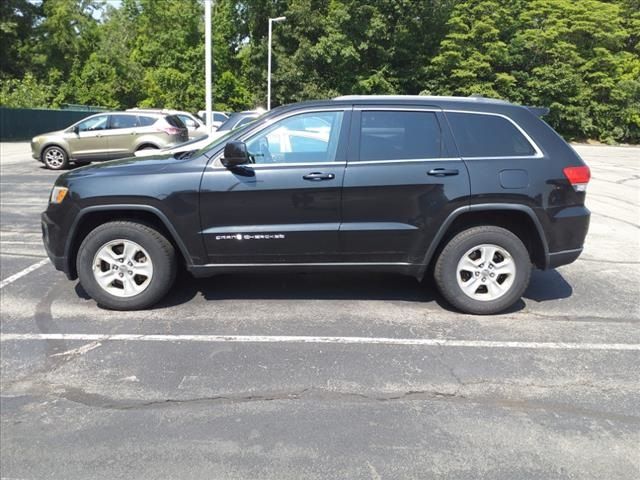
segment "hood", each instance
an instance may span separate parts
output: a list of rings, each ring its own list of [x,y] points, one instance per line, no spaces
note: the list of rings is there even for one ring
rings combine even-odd
[[[65,181],[70,181],[85,177],[131,175],[154,173],[158,173],[164,170],[171,165],[181,161],[168,154],[157,154],[152,156],[140,158],[133,157],[92,164],[82,167],[77,168],[60,176],[58,180]]]
[[[52,136],[60,136],[64,134],[65,130],[66,129],[61,129],[63,130],[59,130],[50,132],[41,133],[34,136],[33,139],[35,142],[35,139],[43,137]]]

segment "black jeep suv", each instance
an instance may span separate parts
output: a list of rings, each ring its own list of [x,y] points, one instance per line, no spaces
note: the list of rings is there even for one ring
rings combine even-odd
[[[239,271],[359,270],[403,273],[420,279],[431,274],[443,296],[461,311],[479,314],[499,313],[520,299],[528,283],[532,266],[545,270],[573,262],[581,254],[591,215],[584,205],[589,169],[571,147],[537,116],[540,110],[482,98],[395,96],[350,96],[327,101],[302,103],[276,108],[257,121],[219,138],[203,149],[161,156],[120,160],[74,170],[58,177],[42,220],[45,247],[54,265],[71,279],[79,278],[83,287],[99,304],[112,309],[140,309],[153,305],[168,293],[180,264],[197,277]]]

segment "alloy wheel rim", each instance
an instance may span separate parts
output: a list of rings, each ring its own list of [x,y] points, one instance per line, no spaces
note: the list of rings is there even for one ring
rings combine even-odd
[[[55,167],[59,167],[63,165],[64,161],[64,155],[62,151],[58,149],[51,149],[46,152],[45,157],[46,163],[50,166]]]
[[[516,268],[514,259],[506,249],[494,244],[482,244],[469,249],[461,258],[457,265],[456,274],[458,285],[465,295],[475,300],[484,301],[492,301],[503,297],[511,288],[515,280]]]
[[[94,257],[92,267],[94,278],[99,286],[105,291],[112,295],[122,298],[132,297],[140,294],[148,287],[153,277],[153,264],[147,251],[137,243],[126,239],[117,239],[108,242],[98,249]]]

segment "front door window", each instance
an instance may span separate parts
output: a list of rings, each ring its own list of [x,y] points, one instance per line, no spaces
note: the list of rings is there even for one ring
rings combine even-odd
[[[246,141],[248,150],[253,162],[257,164],[284,163],[329,163],[335,161],[340,129],[342,124],[343,112],[314,112],[291,116],[277,122],[253,136]]]

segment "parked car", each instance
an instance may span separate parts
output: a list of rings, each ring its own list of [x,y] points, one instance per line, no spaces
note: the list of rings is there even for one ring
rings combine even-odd
[[[65,169],[70,162],[83,163],[121,158],[132,156],[137,151],[147,149],[158,149],[188,140],[188,130],[178,116],[160,113],[147,112],[113,112],[92,115],[63,130],[39,135],[32,139],[31,148],[33,158],[44,163],[47,168],[54,170]]]
[[[215,130],[221,125],[229,118],[229,114],[225,112],[217,111],[212,111],[212,119],[211,124],[213,129]],[[204,122],[206,123],[206,110],[200,110],[198,113],[198,117]]]
[[[140,150],[135,152],[134,157],[145,157],[157,155],[176,155],[192,151],[196,151],[207,146],[225,133],[223,131],[220,135],[218,132],[213,132],[209,136],[201,137],[189,140],[189,141],[175,145],[169,146],[159,150]]]
[[[177,116],[184,124],[188,130],[189,139],[201,138],[207,136],[208,133],[205,124],[197,116],[187,112],[167,109],[155,109],[133,108],[126,111],[139,112],[151,112]]]
[[[216,129],[217,132],[226,132],[243,126],[253,121],[266,112],[260,108],[255,110],[251,110],[240,112],[232,113],[226,121]]]
[[[591,172],[576,152],[539,117],[539,110],[483,98],[376,96],[355,96],[283,106],[189,154],[124,160],[68,172],[57,179],[42,221],[45,248],[53,263],[71,279],[79,278],[84,290],[101,305],[114,309],[139,309],[151,306],[168,293],[180,264],[197,277],[233,272],[262,271],[385,271],[421,278],[431,275],[444,298],[461,312],[490,315],[507,309],[520,299],[528,284],[532,267],[548,269],[574,262],[582,251],[591,216],[584,199]]]
[[[136,151],[134,156],[139,157],[151,156],[158,153],[176,155],[190,151],[195,151],[208,145],[219,138],[228,134],[234,129],[245,125],[252,122],[265,112],[261,110],[252,111],[240,112],[235,114],[222,126],[215,131],[211,132],[208,136],[199,138],[182,144],[165,147],[159,152],[144,150]]]
[[[280,129],[269,134],[268,138],[271,153],[276,156],[285,153],[294,151],[294,148],[302,149],[307,148],[315,148],[319,144],[328,142],[328,133],[309,131],[299,131],[284,129]],[[218,139],[222,135],[227,135],[231,132],[213,132],[209,136],[191,140],[184,143],[168,147],[157,151],[153,150],[142,150],[135,152],[135,157],[151,156],[161,154],[167,154],[177,156],[181,156],[186,153],[193,152],[205,148]]]

